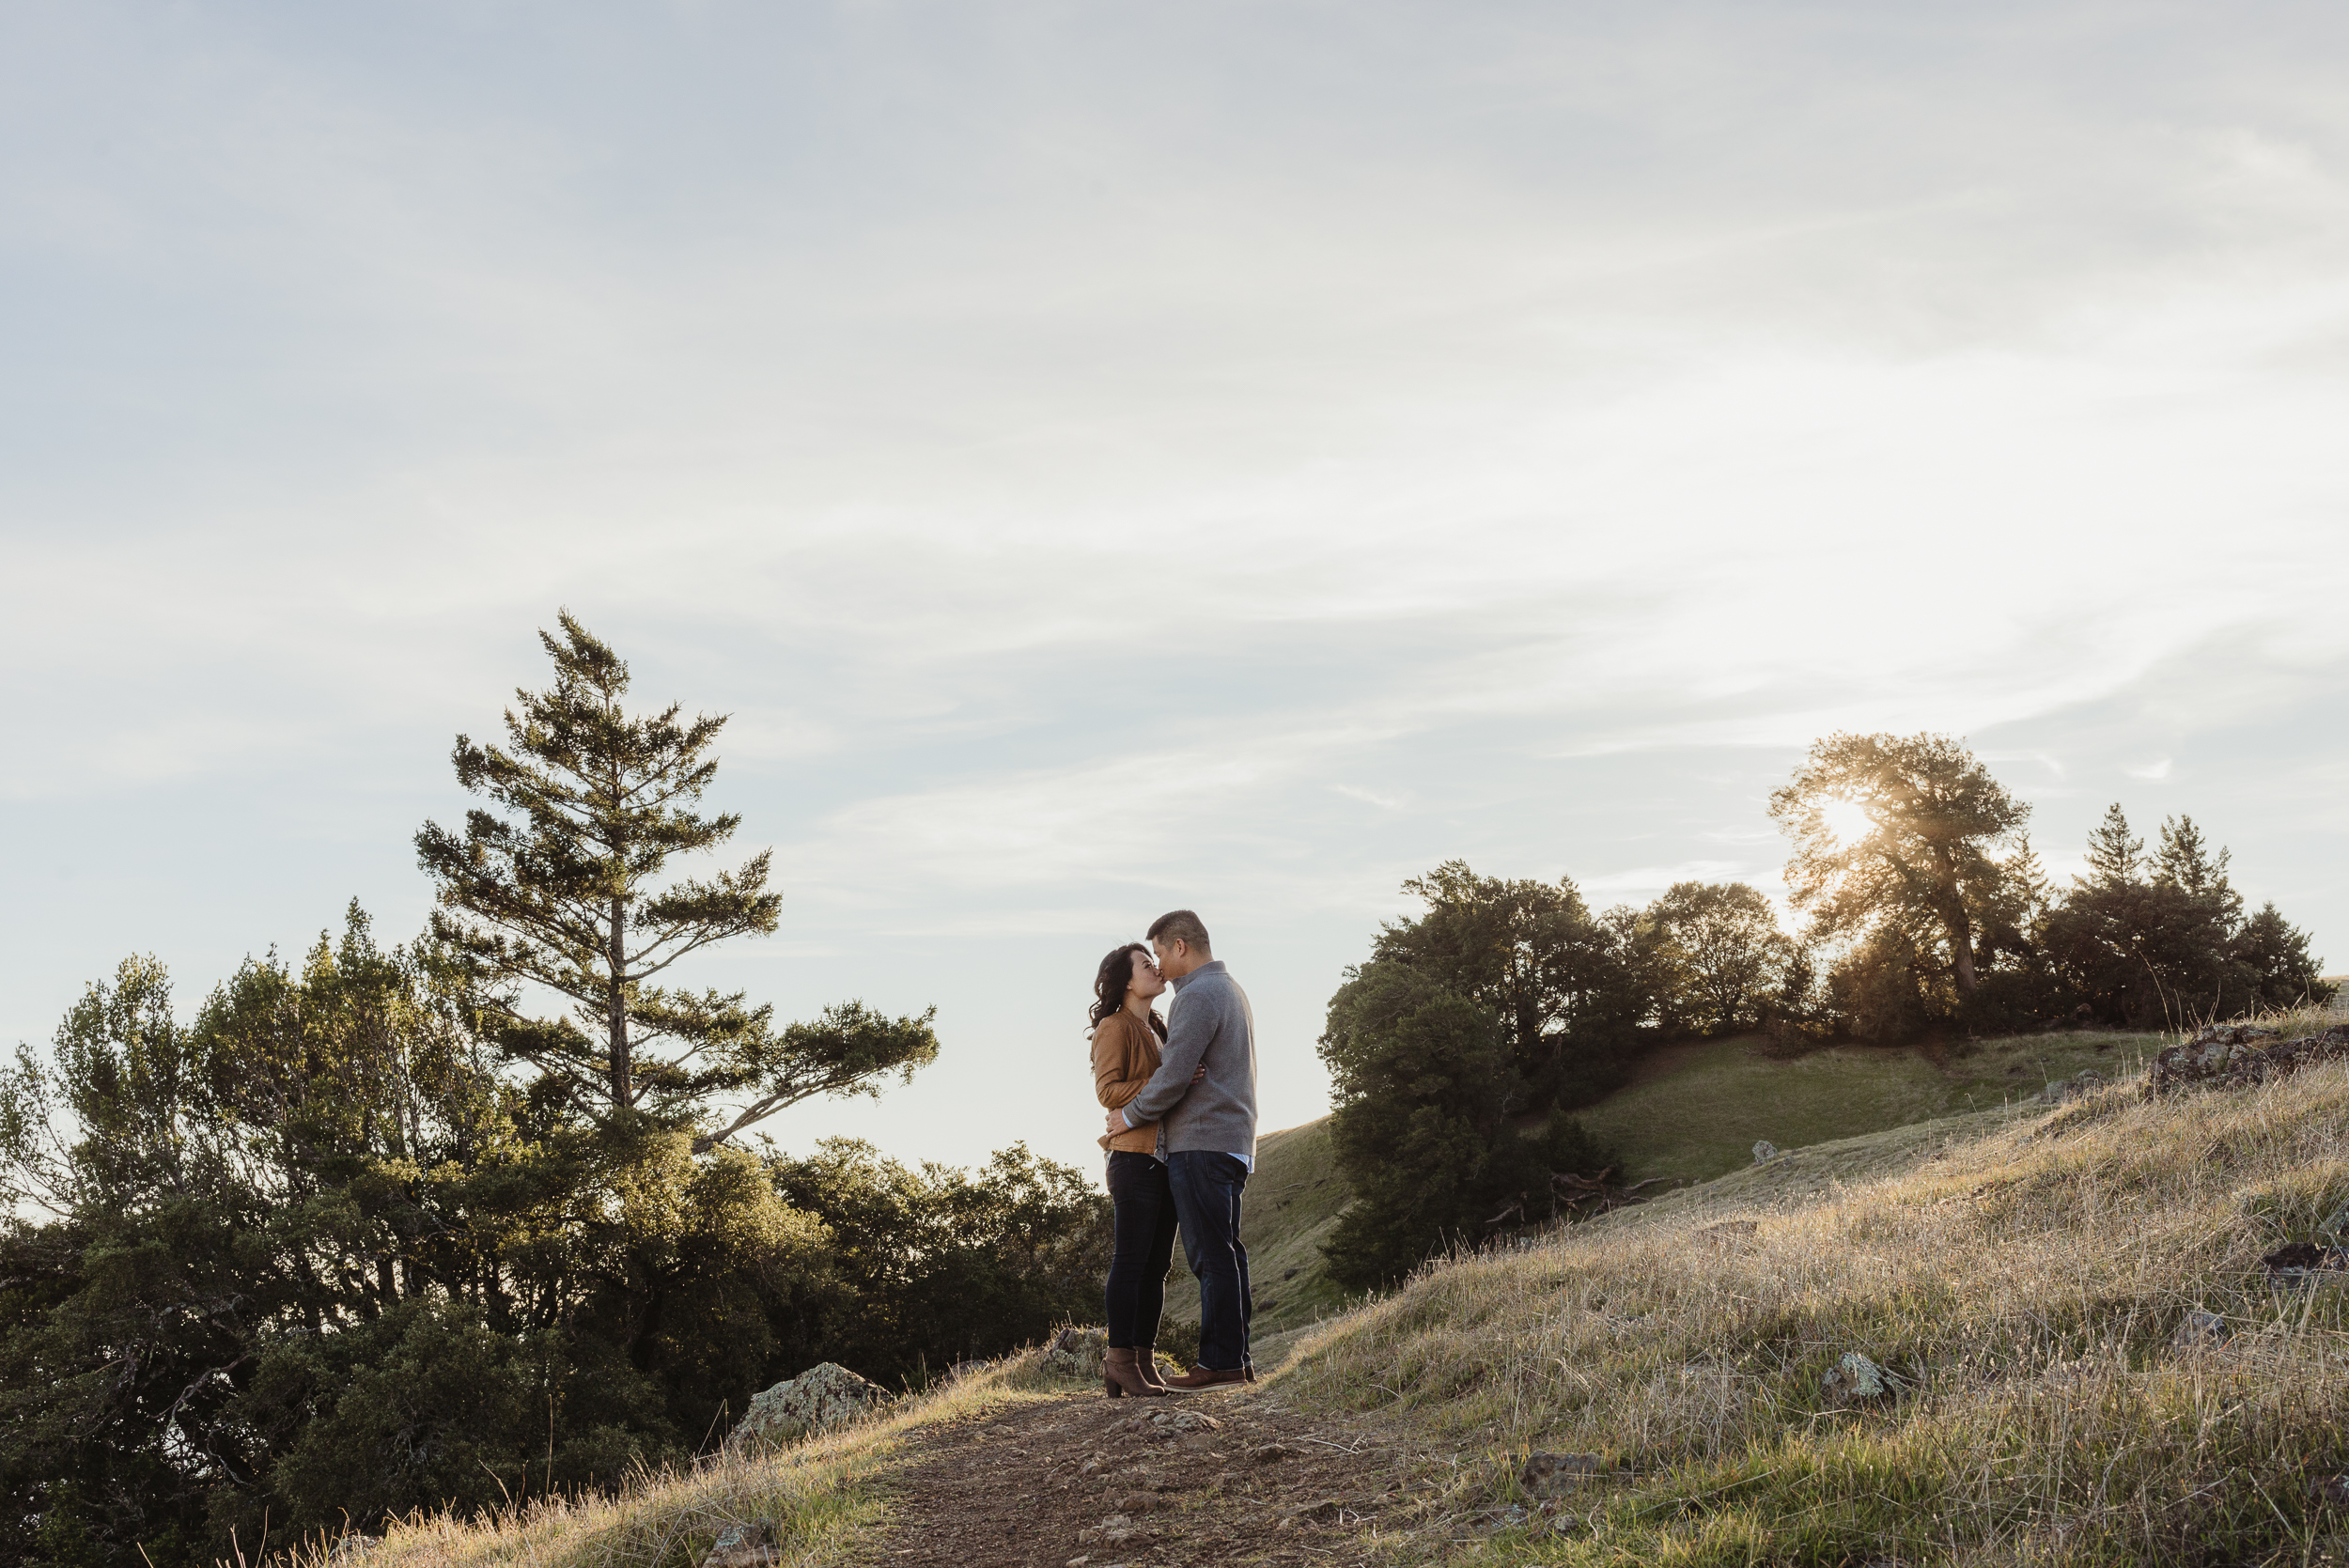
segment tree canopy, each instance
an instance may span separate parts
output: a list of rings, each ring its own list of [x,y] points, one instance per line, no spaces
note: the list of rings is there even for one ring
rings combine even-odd
[[[1810,914],[1813,940],[1895,939],[1943,968],[1962,996],[1975,991],[1982,964],[1976,939],[1983,927],[2013,919],[2018,886],[2032,863],[2023,830],[2030,810],[2001,786],[1962,743],[1947,737],[1838,734],[1815,743],[1792,781],[1770,796],[1769,814],[1795,845],[1785,874],[1794,907]]]
[[[1445,1245],[1485,1240],[1501,1212],[1547,1201],[1553,1171],[1596,1175],[1606,1158],[1562,1110],[1598,1097],[1622,1080],[1645,1005],[1618,927],[1593,919],[1571,885],[1483,877],[1455,861],[1403,884],[1427,905],[1419,919],[1391,923],[1331,1001],[1319,1049],[1333,1079],[1332,1147],[1355,1197],[1324,1250],[1337,1281],[1360,1288],[1393,1280]],[[1548,1110],[1550,1121],[1531,1139],[1517,1123]]]
[[[546,691],[519,691],[505,717],[505,748],[458,737],[452,755],[459,784],[505,811],[471,810],[459,833],[428,822],[415,838],[419,864],[438,884],[432,937],[466,963],[489,1032],[504,1050],[537,1066],[548,1087],[606,1119],[643,1113],[664,1125],[694,1126],[702,1148],[724,1141],[788,1106],[818,1094],[867,1094],[893,1069],[906,1079],[938,1053],[929,1013],[893,1019],[853,1001],[829,1008],[817,1021],[774,1030],[771,1005],[749,1005],[745,993],[692,992],[656,983],[682,958],[719,940],[774,931],[782,899],[767,888],[770,851],[702,877],[667,876],[672,859],[713,851],[733,839],[740,817],[695,810],[719,766],[710,749],[727,720],[705,713],[684,721],[679,704],[633,718],[620,705],[631,683],[627,664],[566,610],[559,616],[560,636],[538,633],[556,673]],[[568,1000],[568,1015],[546,1019],[524,1011],[532,985]]]

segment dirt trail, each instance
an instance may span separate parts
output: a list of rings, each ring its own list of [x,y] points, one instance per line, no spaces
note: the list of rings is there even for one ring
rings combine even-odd
[[[1373,1538],[1423,1523],[1454,1466],[1380,1435],[1363,1419],[1299,1414],[1259,1387],[1145,1400],[1071,1396],[995,1410],[932,1429],[889,1481],[891,1522],[870,1550],[870,1560],[918,1568],[1112,1568],[1116,1565],[1367,1563]]]

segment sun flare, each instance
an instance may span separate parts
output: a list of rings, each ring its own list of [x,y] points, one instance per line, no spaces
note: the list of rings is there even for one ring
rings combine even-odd
[[[1868,836],[1875,827],[1865,805],[1859,801],[1833,798],[1820,806],[1821,815],[1840,848],[1847,848]]]

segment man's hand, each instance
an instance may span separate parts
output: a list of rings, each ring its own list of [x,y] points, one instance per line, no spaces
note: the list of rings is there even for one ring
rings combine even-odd
[[[1132,1130],[1125,1119],[1124,1111],[1121,1108],[1109,1110],[1105,1118],[1105,1130],[1112,1137]],[[1208,1071],[1203,1063],[1196,1070],[1190,1081],[1194,1085],[1204,1080]]]

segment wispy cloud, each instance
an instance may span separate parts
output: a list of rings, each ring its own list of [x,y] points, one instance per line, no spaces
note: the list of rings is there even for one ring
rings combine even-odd
[[[1256,995],[1298,1063],[1288,1120],[1312,1112],[1318,1007],[1408,875],[1450,857],[1638,900],[1679,879],[1777,876],[1763,800],[1809,741],[1838,729],[1966,733],[2067,855],[2121,780],[2138,816],[2190,808],[2237,847],[2239,881],[2295,889],[2295,919],[2349,925],[2338,836],[2343,624],[2349,477],[2334,455],[2349,409],[2349,134],[2333,107],[2349,19],[2325,8],[2145,17],[2115,8],[1757,9],[1272,8],[612,8],[413,22],[407,49],[347,16],[197,5],[157,15],[105,1],[0,19],[1,671],[10,877],[51,877],[8,925],[0,989],[27,1038],[127,946],[172,944],[204,975],[348,897],[420,913],[406,834],[461,809],[445,752],[543,672],[530,631],[568,603],[632,659],[640,696],[733,713],[719,793],[784,867],[789,931],[757,958],[763,985],[950,986],[969,1051],[1011,1060],[1047,1015],[1019,955],[1075,964],[1163,897],[1201,897],[1284,961]],[[1036,1133],[997,1073],[926,1126]]]

